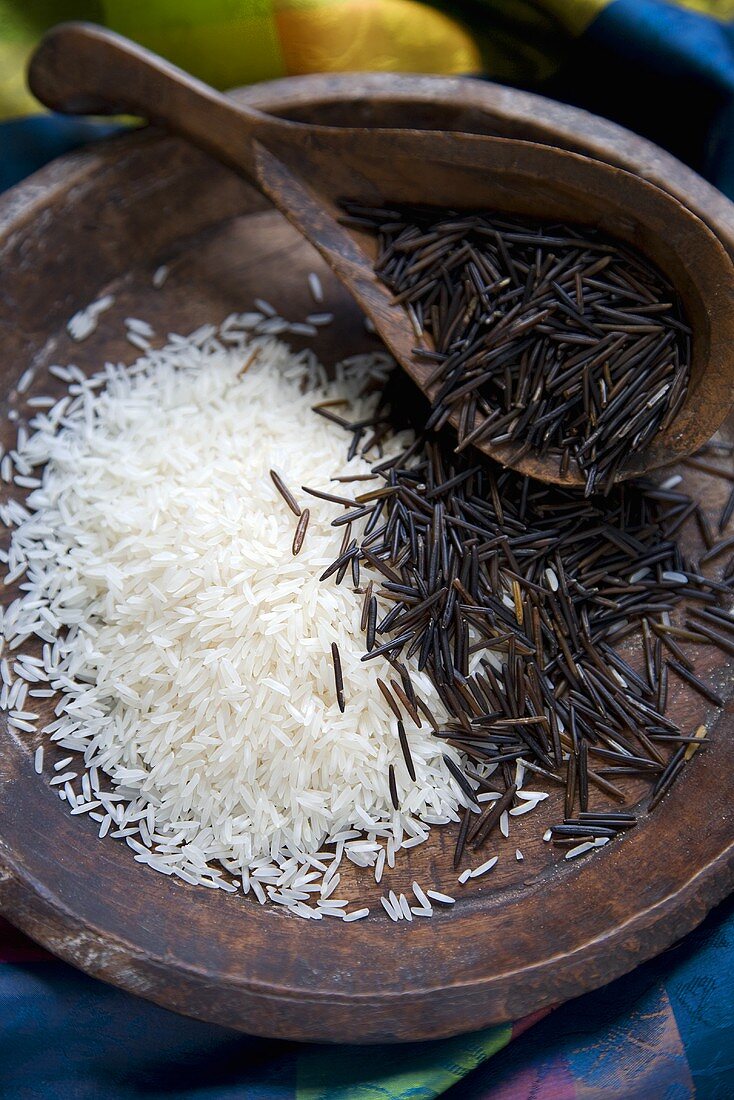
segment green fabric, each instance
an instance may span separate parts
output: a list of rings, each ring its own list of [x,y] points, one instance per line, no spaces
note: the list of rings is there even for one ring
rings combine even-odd
[[[508,1025],[460,1036],[438,1043],[424,1043],[379,1048],[379,1059],[367,1053],[355,1058],[355,1048],[317,1045],[300,1048],[297,1066],[296,1100],[432,1100],[460,1081],[494,1054],[508,1044],[512,1036],[512,1028]]]

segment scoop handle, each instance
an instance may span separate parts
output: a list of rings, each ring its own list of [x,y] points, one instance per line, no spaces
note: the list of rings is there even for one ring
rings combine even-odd
[[[71,22],[57,25],[42,38],[29,63],[28,82],[32,93],[51,110],[67,114],[127,114],[141,116],[187,138],[196,145],[256,180],[253,143],[269,134],[282,136],[294,131],[302,133],[308,128],[242,106],[148,50],[113,32],[91,23]]]

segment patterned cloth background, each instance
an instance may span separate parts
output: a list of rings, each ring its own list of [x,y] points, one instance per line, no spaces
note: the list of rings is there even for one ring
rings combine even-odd
[[[439,1095],[457,1100],[722,1100],[734,1098],[734,899],[730,899],[682,944],[602,990],[535,1018],[445,1041],[384,1048],[337,1047],[269,1042],[185,1019],[92,980],[50,957],[0,920],[0,1099],[5,1100],[178,1100],[430,1100]],[[24,65],[43,29],[65,18],[89,19],[122,31],[221,88],[289,74],[367,69],[476,74],[534,89],[611,117],[664,145],[734,197],[734,0],[490,0],[462,0],[433,5],[409,0],[0,0],[0,120],[0,191],[67,149],[110,132],[109,123],[44,117],[24,87]]]

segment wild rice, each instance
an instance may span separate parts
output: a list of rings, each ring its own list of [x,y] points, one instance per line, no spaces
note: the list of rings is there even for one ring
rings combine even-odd
[[[479,440],[510,443],[517,454],[531,450],[556,456],[562,472],[574,460],[586,479],[587,493],[611,487],[616,472],[631,452],[644,448],[674,417],[686,397],[690,359],[690,336],[674,286],[639,253],[592,230],[536,223],[488,213],[457,212],[419,207],[376,210],[345,202],[346,222],[378,236],[376,274],[394,294],[394,303],[404,307],[418,343],[413,355],[429,364],[433,407],[428,426],[442,425],[452,412],[458,420],[459,449]],[[422,342],[424,329],[433,338],[431,349]]]

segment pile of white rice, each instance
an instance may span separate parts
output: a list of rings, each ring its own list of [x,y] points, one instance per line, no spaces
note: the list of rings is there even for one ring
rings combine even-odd
[[[52,771],[52,782],[73,813],[91,815],[101,833],[125,839],[139,861],[193,883],[272,900],[303,916],[346,915],[348,901],[338,896],[339,864],[343,857],[380,875],[398,851],[426,839],[430,825],[456,820],[464,798],[446,769],[441,752],[460,757],[428,728],[406,725],[417,778],[411,783],[400,749],[395,719],[375,683],[393,673],[382,658],[363,663],[362,592],[318,577],[338,554],[341,530],[329,526],[339,507],[304,494],[301,485],[349,495],[350,487],[330,482],[336,474],[369,472],[366,458],[345,463],[346,434],[310,410],[317,400],[345,398],[352,419],[368,415],[375,399],[359,397],[368,376],[383,377],[388,364],[374,355],[344,364],[331,384],[310,352],[295,354],[269,335],[250,340],[236,318],[147,352],[131,367],[109,365],[89,380],[73,367],[54,371],[69,387],[59,402],[36,398],[30,438],[22,428],[12,470],[25,499],[2,506],[0,519],[12,529],[7,581],[20,584],[20,596],[3,611],[2,706],[11,710],[10,725],[25,736],[41,735],[36,767],[43,768],[43,742],[50,739],[68,752]],[[274,467],[311,517],[302,550],[292,556],[295,520],[268,475]],[[340,647],[347,709],[337,708],[331,643]],[[442,707],[426,675],[410,670],[416,690],[439,716]],[[37,704],[47,698],[55,705],[55,720],[40,731]],[[391,807],[388,765],[394,765],[401,810]]]

